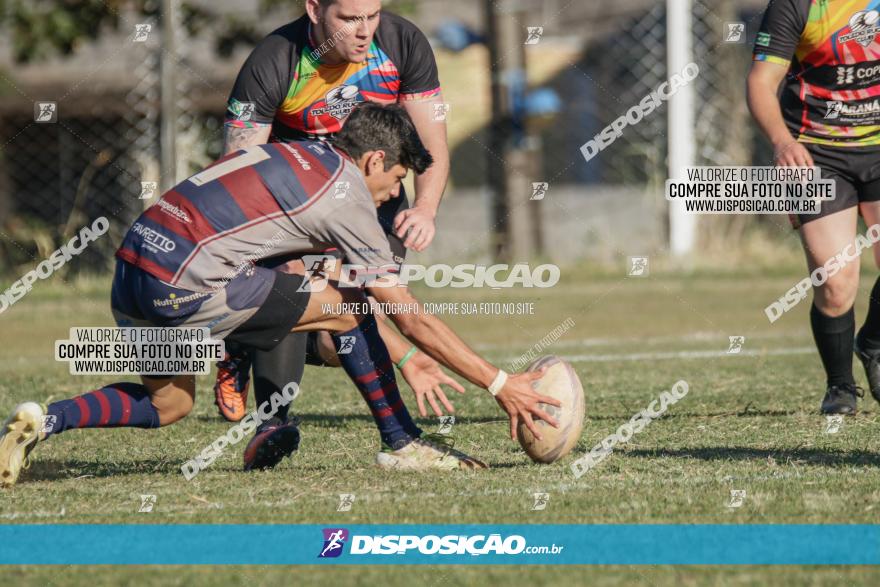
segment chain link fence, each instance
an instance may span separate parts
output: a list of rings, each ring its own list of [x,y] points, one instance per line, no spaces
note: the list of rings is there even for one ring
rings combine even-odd
[[[94,217],[105,215],[112,221],[111,236],[97,243],[73,265],[81,269],[107,271],[122,232],[150,199],[141,199],[143,184],[162,186],[162,66],[170,59],[177,70],[174,106],[176,179],[181,179],[219,155],[222,144],[223,104],[235,73],[234,66],[212,76],[206,64],[222,62],[216,55],[208,56],[189,34],[181,34],[173,55],[164,48],[159,17],[123,17],[119,34],[100,40],[98,47],[65,60],[28,66],[29,75],[17,76],[17,66],[5,57],[0,60],[0,273],[14,273],[33,266]],[[653,200],[652,214],[663,215],[662,183],[666,176],[666,106],[662,106],[638,124],[628,127],[620,138],[589,163],[578,154],[582,145],[670,77],[666,67],[666,18],[664,2],[645,2],[642,8],[616,18],[601,34],[587,35],[572,60],[565,51],[558,71],[540,83],[560,95],[561,109],[553,123],[539,127],[543,177],[581,191],[586,198],[595,187],[624,185],[644,189]],[[696,82],[696,128],[698,165],[750,164],[759,150],[745,105],[744,84],[759,10],[741,11],[731,0],[694,1],[693,22],[694,56],[701,69]],[[458,118],[468,107],[454,104],[449,124],[470,124],[457,143],[451,144],[453,188],[479,188],[487,183],[485,142],[490,112],[485,100],[472,110],[477,121]],[[488,94],[489,81],[483,55],[445,53],[439,61],[451,69],[441,73],[446,94]],[[35,120],[34,103],[55,102],[58,120],[46,124]],[[743,43],[725,43],[726,23],[747,22]],[[554,28],[549,23],[544,34],[548,47],[541,55],[552,55]],[[524,25],[547,18],[539,7]],[[145,39],[138,40],[138,25],[150,27]],[[468,75],[453,75],[451,70],[461,67]],[[562,3],[559,22],[567,17]],[[418,11],[410,17],[419,24]]]
[[[114,250],[131,221],[156,198],[163,184],[170,185],[218,157],[222,144],[223,89],[207,79],[189,59],[189,43],[180,43],[173,54],[164,49],[160,20],[156,17],[121,13],[119,27],[77,56],[24,66],[0,62],[0,146],[0,273],[18,274],[38,263],[96,217],[105,216],[112,222],[109,236],[94,243],[64,271],[108,272],[112,267]],[[172,112],[175,130],[176,172],[162,169],[162,68],[171,62],[176,70]],[[211,96],[210,105],[194,103],[193,90],[198,85],[196,96]],[[177,39],[188,38],[179,17],[175,23]],[[45,122],[38,118],[41,111],[47,114]]]
[[[562,95],[575,97],[566,102],[562,119],[576,122],[546,132],[543,142],[549,149],[549,160],[563,159],[554,152],[577,148],[654,91],[674,73],[667,71],[666,9],[663,2],[656,2],[641,14],[622,19],[619,30],[587,45],[580,60],[564,70],[550,82]],[[751,43],[756,27],[755,13],[741,13],[733,9],[734,3],[724,0],[709,0],[694,4],[692,37],[694,59],[701,70],[695,84],[697,165],[745,165],[751,162],[755,138],[745,102],[745,77],[751,61]],[[570,183],[652,185],[661,184],[667,175],[667,107],[665,103],[636,124],[628,126],[614,143],[588,163],[571,168],[561,179]],[[725,42],[728,23],[744,22],[748,25],[739,43]]]

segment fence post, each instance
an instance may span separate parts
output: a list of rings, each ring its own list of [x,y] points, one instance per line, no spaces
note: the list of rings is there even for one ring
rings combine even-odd
[[[162,7],[161,88],[161,120],[160,143],[161,181],[159,186],[162,192],[168,190],[177,183],[176,165],[177,124],[176,99],[177,88],[176,83],[176,29],[174,0],[162,0]]]
[[[694,123],[694,84],[686,84],[678,89],[668,102],[668,176],[672,179],[683,179],[684,167],[694,166],[696,142]],[[683,70],[685,66],[693,61],[692,46],[692,0],[667,0],[667,78]],[[694,247],[696,235],[696,216],[686,214],[683,202],[669,202],[669,247],[673,256],[683,256],[691,253]]]

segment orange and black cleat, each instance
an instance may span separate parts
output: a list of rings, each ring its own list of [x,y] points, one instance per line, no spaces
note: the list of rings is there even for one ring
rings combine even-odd
[[[250,377],[249,373],[251,365],[251,360],[246,354],[238,355],[225,354],[224,360],[217,362],[218,370],[214,388],[215,394],[215,402],[221,415],[230,422],[237,422],[243,419],[247,412],[247,400]]]

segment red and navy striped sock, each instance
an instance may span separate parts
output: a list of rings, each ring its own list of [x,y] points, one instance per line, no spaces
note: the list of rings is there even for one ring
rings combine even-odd
[[[383,443],[393,449],[401,448],[421,435],[421,430],[416,426],[402,400],[396,382],[391,360],[386,347],[379,334],[375,316],[367,315],[356,329],[332,336],[338,350],[351,350],[338,355],[342,366],[359,390],[369,406],[380,433]]]
[[[44,429],[48,435],[56,434],[72,428],[128,427],[151,428],[159,427],[159,414],[151,403],[147,389],[143,385],[132,383],[115,383],[71,399],[63,400],[49,404]]]

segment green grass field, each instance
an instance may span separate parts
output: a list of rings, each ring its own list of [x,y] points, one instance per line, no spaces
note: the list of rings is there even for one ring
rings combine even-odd
[[[181,423],[161,430],[72,431],[51,440],[34,453],[34,463],[15,489],[0,493],[0,523],[550,523],[876,523],[880,517],[880,407],[868,396],[859,415],[845,420],[838,433],[829,434],[817,408],[824,390],[822,371],[808,327],[809,299],[771,326],[762,309],[796,282],[800,274],[700,274],[688,277],[659,274],[637,278],[574,271],[551,290],[422,290],[422,299],[439,302],[534,301],[535,316],[450,316],[447,321],[469,342],[498,365],[509,364],[569,317],[576,325],[545,351],[571,359],[585,386],[588,420],[575,454],[554,465],[535,466],[507,436],[507,421],[487,392],[472,388],[456,399],[455,446],[485,459],[493,468],[475,473],[411,474],[382,472],[372,466],[379,439],[360,397],[339,370],[308,368],[294,411],[303,418],[301,450],[273,472],[244,474],[241,470],[242,442],[189,483],[180,475],[179,466],[228,429],[212,404],[211,377],[202,377],[195,412]],[[877,584],[877,573],[865,568],[664,568],[660,567],[339,569],[241,568],[133,568],[67,569],[33,567],[12,569],[14,584],[274,584],[290,577],[303,584],[504,584],[523,579],[537,585],[575,581],[592,584],[709,585]],[[20,401],[67,397],[110,381],[105,377],[73,377],[53,357],[53,341],[66,337],[69,327],[111,324],[106,281],[86,281],[67,288],[43,283],[0,317],[0,409],[4,414]],[[575,480],[567,465],[681,379],[688,381],[690,394],[583,477]],[[158,496],[153,513],[137,513],[142,493]],[[356,494],[352,512],[336,512],[340,493]],[[728,336],[746,336],[742,354],[728,355]],[[546,511],[532,511],[534,492],[551,494]],[[731,489],[747,492],[741,507],[728,507]],[[861,318],[873,275],[868,273],[857,311]],[[435,418],[419,421],[430,432],[439,424]],[[864,385],[864,375],[857,362],[856,377]],[[404,383],[404,399],[413,397]]]

